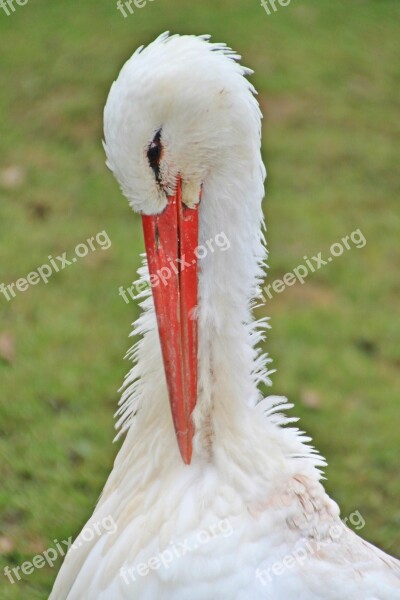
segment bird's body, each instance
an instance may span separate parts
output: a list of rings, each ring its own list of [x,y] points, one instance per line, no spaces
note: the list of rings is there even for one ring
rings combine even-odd
[[[96,509],[84,530],[98,530],[95,525],[112,516],[115,532],[99,531],[88,542],[82,533],[68,554],[53,589],[50,600],[394,600],[400,598],[400,564],[356,536],[341,520],[338,507],[326,494],[320,482],[324,460],[308,445],[309,439],[295,428],[286,426],[290,421],[280,411],[291,407],[283,397],[260,398],[259,381],[268,381],[267,359],[255,349],[262,336],[262,324],[251,320],[252,301],[262,276],[264,255],[261,204],[265,171],[260,157],[260,113],[249,82],[243,77],[248,72],[238,64],[236,56],[222,45],[210,44],[205,38],[165,36],[133,55],[112,87],[105,111],[105,137],[108,162],[135,210],[162,218],[166,195],[173,194],[177,178],[182,181],[182,203],[194,208],[200,187],[198,305],[195,317],[198,324],[198,383],[193,419],[194,437],[188,436],[177,447],[176,436],[181,436],[175,421],[182,400],[169,386],[172,374],[162,366],[168,361],[159,319],[160,303],[155,310],[150,288],[143,292],[143,311],[134,331],[142,336],[130,355],[136,362],[126,380],[119,417],[121,430],[128,432]],[[146,164],[146,149],[163,144],[155,164],[154,155],[147,150],[151,168]],[[140,274],[144,280],[150,280],[146,264]],[[182,285],[185,275],[180,272],[178,284]],[[160,243],[156,224],[156,246]]]

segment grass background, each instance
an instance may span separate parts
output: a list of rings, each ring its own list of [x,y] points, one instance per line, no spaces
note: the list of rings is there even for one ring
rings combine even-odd
[[[270,254],[269,283],[300,263],[303,256],[328,251],[330,244],[359,227],[368,241],[364,249],[353,249],[307,279],[273,298],[258,313],[271,315],[273,328],[265,345],[275,361],[272,393],[287,394],[296,404],[295,412],[329,462],[327,489],[342,506],[343,517],[358,509],[366,522],[362,535],[394,555],[400,556],[399,456],[400,328],[399,309],[400,217],[398,209],[398,114],[400,10],[395,0],[342,1],[298,0],[268,16],[257,0],[185,2],[181,0],[155,0],[125,19],[112,0],[86,0],[80,4],[58,0],[31,0],[8,17],[0,8],[0,282],[11,283],[46,262],[48,254],[72,253],[77,244],[105,229],[113,243],[108,252],[99,250],[8,302],[0,294],[0,597],[5,600],[47,598],[58,567],[38,570],[12,586],[4,576],[2,568],[19,564],[80,530],[93,508],[119,447],[111,445],[117,390],[129,365],[121,359],[129,346],[128,333],[138,307],[123,303],[117,288],[132,282],[143,246],[138,217],[132,214],[105,165],[102,147],[102,111],[111,82],[132,50],[166,29],[182,33],[209,33],[237,49],[256,72],[252,79],[258,89],[265,118],[263,150],[269,173],[265,206]]]

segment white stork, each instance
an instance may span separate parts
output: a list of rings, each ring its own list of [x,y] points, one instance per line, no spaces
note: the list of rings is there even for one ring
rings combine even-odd
[[[142,311],[133,332],[142,336],[130,352],[135,364],[126,379],[117,425],[127,434],[93,515],[66,557],[49,599],[54,600],[390,600],[400,599],[400,563],[358,537],[342,522],[337,504],[329,498],[321,484],[323,460],[297,428],[283,426],[292,421],[279,412],[291,407],[283,397],[260,398],[259,381],[268,381],[267,359],[256,348],[262,334],[251,310],[263,273],[265,250],[262,228],[265,171],[260,154],[261,115],[252,85],[244,77],[251,72],[238,63],[239,56],[222,44],[209,43],[208,37],[163,35],[146,48],[140,47],[127,62],[112,87],[105,108],[105,146],[108,163],[133,209],[142,215],[147,259],[139,274],[149,284],[143,294]],[[231,245],[227,251],[197,251],[222,232]],[[100,531],[98,524],[112,516],[117,531]],[[90,528],[96,528],[96,535],[86,535]],[[160,281],[160,272],[171,276]]]

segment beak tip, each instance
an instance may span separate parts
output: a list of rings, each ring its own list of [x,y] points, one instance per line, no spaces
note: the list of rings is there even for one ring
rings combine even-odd
[[[192,444],[191,437],[186,436],[182,436],[182,437],[178,435],[178,443],[180,454],[184,463],[187,465],[191,465],[192,453]]]

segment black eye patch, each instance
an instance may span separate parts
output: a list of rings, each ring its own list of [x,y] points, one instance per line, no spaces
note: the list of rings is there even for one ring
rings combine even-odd
[[[156,134],[149,146],[147,152],[147,157],[149,164],[155,175],[157,182],[161,184],[160,173],[160,160],[161,162],[163,148],[161,140],[161,134],[162,130],[160,128]]]

